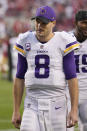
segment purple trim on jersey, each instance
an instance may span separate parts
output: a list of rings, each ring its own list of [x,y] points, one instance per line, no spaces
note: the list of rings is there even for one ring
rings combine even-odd
[[[67,45],[66,44],[66,48],[67,48],[77,43],[77,41],[70,43]]]
[[[63,62],[63,67],[66,79],[68,80],[74,78],[76,78],[76,66],[75,61],[74,52],[73,51],[71,52],[65,56],[64,55]]]
[[[27,66],[27,61],[25,57],[18,53],[18,59],[17,66],[17,70],[16,77],[22,79],[24,79],[25,74],[27,70],[28,64]]]
[[[16,46],[22,49],[23,49],[23,46],[20,45],[16,43]]]

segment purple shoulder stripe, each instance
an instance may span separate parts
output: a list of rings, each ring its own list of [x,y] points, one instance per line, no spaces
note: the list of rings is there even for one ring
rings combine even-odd
[[[67,48],[77,43],[77,41],[70,43],[67,45],[66,44],[66,48]]]
[[[16,46],[22,49],[23,49],[23,46],[20,45],[16,43]]]

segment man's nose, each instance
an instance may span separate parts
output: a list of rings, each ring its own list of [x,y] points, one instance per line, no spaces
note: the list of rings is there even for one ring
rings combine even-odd
[[[82,25],[84,27],[82,28],[87,28],[87,23]]]
[[[41,27],[42,25],[42,23],[40,21],[38,24],[38,27]]]
[[[38,23],[38,27],[42,26],[41,25],[41,23]]]

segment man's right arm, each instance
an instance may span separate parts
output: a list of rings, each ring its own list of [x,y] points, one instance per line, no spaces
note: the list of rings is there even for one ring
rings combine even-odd
[[[18,112],[20,107],[22,97],[24,89],[24,80],[25,74],[27,70],[27,61],[25,57],[18,53],[18,57],[17,68],[16,79],[15,77],[14,84],[13,92],[14,98],[14,112]]]
[[[15,78],[14,82],[13,93],[13,109],[12,122],[16,128],[19,128],[20,126],[21,120],[20,111],[20,107],[21,103],[24,90],[24,79]]]
[[[21,53],[25,51],[24,50],[22,46],[23,45],[17,44],[15,45],[16,49],[15,47],[16,50],[19,49],[18,51],[18,55],[17,68],[16,77],[14,81],[13,94],[13,100],[14,98],[13,105],[13,109],[12,122],[16,128],[20,128],[21,118],[20,111],[20,107],[21,103],[24,90],[24,84],[25,74],[27,70],[28,66],[27,67],[27,62],[26,58],[23,53]],[[18,43],[20,43],[20,38],[19,38],[18,42],[19,41]],[[21,51],[19,50],[22,50],[22,52]]]
[[[22,98],[24,89],[24,79],[15,78],[14,83],[13,91],[14,105],[14,112],[20,111],[19,110],[21,103]]]

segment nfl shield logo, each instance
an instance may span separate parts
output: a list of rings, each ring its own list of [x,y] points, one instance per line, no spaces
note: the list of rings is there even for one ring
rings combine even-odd
[[[30,43],[26,43],[25,46],[26,51],[28,51],[32,48],[31,47]]]
[[[44,45],[42,45],[41,44],[40,49],[43,49],[44,47]]]

